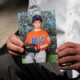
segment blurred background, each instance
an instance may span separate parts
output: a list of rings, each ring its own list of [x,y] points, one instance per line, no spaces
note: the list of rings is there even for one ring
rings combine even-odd
[[[14,34],[19,35],[18,30],[18,13],[23,12],[27,12],[29,0],[0,0],[0,55],[7,54],[8,52],[6,45],[6,43],[5,45],[7,38],[8,40],[9,35]]]

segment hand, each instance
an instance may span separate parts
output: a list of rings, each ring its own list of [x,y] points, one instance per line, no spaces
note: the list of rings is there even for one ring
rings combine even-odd
[[[39,51],[40,50],[40,46],[37,45],[35,48],[36,51]]]
[[[71,65],[63,65],[61,64],[71,63],[73,65],[73,69],[78,70],[76,71],[80,72],[80,44],[78,44],[70,42],[67,42],[65,43],[58,48],[57,47],[56,52],[58,55],[57,56],[58,62],[57,62],[59,66],[60,69],[68,70],[71,69]]]
[[[29,44],[25,43],[25,50],[29,52],[35,52],[40,50],[40,47],[35,44]]]
[[[23,49],[24,43],[20,40],[19,36],[14,35],[10,35],[7,41],[6,42],[9,53],[13,56],[21,57],[20,56],[22,55],[20,54],[24,52],[24,47]]]

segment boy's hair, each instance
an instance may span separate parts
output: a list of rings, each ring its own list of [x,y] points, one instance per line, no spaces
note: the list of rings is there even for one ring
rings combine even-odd
[[[42,17],[39,15],[34,15],[32,18],[32,23],[36,20],[40,20],[42,23]]]
[[[42,24],[42,20],[39,18],[37,18],[33,21],[32,22],[33,24],[35,20],[36,21],[37,19],[37,21],[41,21]]]

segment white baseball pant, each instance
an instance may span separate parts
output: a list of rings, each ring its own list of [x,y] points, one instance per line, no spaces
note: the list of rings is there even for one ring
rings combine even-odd
[[[34,54],[33,52],[29,52],[26,56],[25,59],[25,63],[33,63],[35,58],[37,64],[38,63],[46,62],[46,51],[44,50],[42,50]]]

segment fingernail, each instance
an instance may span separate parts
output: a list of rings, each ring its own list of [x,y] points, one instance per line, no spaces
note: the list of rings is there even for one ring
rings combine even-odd
[[[18,45],[21,46],[21,43]]]
[[[56,53],[58,53],[58,49],[56,49]]]
[[[20,49],[21,54],[23,51],[23,49]]]
[[[58,65],[58,60],[57,63]]]
[[[56,56],[56,57],[58,61],[58,56]]]

